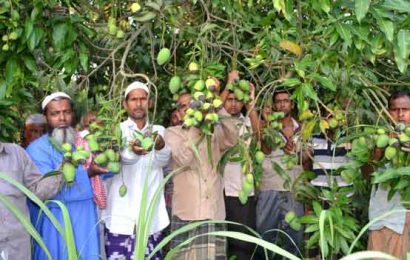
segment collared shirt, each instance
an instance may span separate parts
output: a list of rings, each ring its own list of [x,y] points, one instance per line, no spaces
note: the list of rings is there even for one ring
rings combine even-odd
[[[239,196],[239,192],[242,188],[242,184],[245,180],[245,175],[241,173],[241,166],[240,162],[228,162],[225,167],[223,176],[225,193],[226,196],[237,197]],[[238,119],[237,126],[239,129],[239,136],[246,134],[250,134],[250,130],[251,125],[250,118],[243,116],[241,113]],[[223,108],[219,114],[230,116]],[[253,197],[254,193],[252,190],[249,195]],[[250,137],[248,142],[248,146],[250,142]]]
[[[166,145],[162,150],[154,150],[145,155],[137,155],[127,147],[121,151],[121,172],[113,177],[111,185],[108,192],[107,209],[102,213],[105,220],[106,226],[112,233],[127,235],[131,235],[135,233],[135,227],[139,216],[144,186],[148,186],[146,201],[148,209],[150,203],[157,203],[152,220],[152,224],[150,228],[150,234],[163,230],[169,223],[169,218],[166,209],[164,196],[162,190],[158,203],[153,200],[154,195],[163,179],[163,169],[168,163],[170,156],[170,148]],[[153,125],[151,129],[148,123],[141,129],[138,129],[137,125],[129,118],[120,124],[123,138],[126,138],[126,143],[135,139],[133,135],[135,131],[142,133],[149,131],[155,132],[164,137],[164,127],[157,125]],[[119,189],[124,183],[127,187],[127,193],[122,198],[119,194]],[[148,218],[147,211],[144,217]]]
[[[174,189],[173,192],[172,213],[182,220],[187,221],[211,219],[216,220],[221,220],[225,219],[225,207],[223,193],[223,183],[222,176],[216,172],[216,165],[221,156],[222,152],[236,143],[238,138],[238,130],[235,124],[236,118],[228,117],[220,120],[219,124],[215,126],[211,141],[212,165],[208,156],[207,141],[207,137],[201,138],[200,130],[194,127],[188,129],[178,126],[168,128],[165,134],[165,140],[172,151],[171,164],[174,170],[186,166],[188,169],[173,176]]]
[[[285,154],[283,149],[274,149],[270,154],[265,156],[264,160],[262,165],[263,171],[260,182],[260,190],[263,191],[273,190],[278,191],[288,191],[290,190],[284,187],[284,179],[277,173],[275,171],[272,166],[272,162],[276,163],[290,176],[292,183],[296,179],[303,170],[300,165],[296,165],[290,170],[286,170],[286,165],[282,162],[281,157]],[[300,126],[297,121],[293,118],[291,118],[293,123],[293,128],[295,132]],[[282,136],[283,140],[286,141],[286,137]],[[298,143],[296,147],[299,147]]]
[[[55,195],[59,188],[61,180],[61,176],[55,176],[43,179],[39,171],[22,148],[17,145],[6,143],[0,143],[0,171],[8,175],[28,188],[37,196],[43,200]],[[31,259],[31,243],[29,235],[23,226],[5,206],[0,202],[0,259],[6,258],[7,259]],[[17,207],[22,213],[28,217],[28,210],[26,200],[26,195],[13,185],[4,180],[0,180],[0,190],[2,194],[6,196],[10,203]]]

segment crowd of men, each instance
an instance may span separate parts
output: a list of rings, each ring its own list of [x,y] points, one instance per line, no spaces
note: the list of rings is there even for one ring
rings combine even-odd
[[[32,115],[26,121],[23,142],[26,152],[16,144],[0,143],[0,170],[24,185],[42,200],[57,200],[63,203],[69,214],[78,255],[83,259],[133,259],[137,225],[141,210],[150,221],[145,256],[149,255],[162,239],[166,228],[175,231],[186,225],[199,223],[186,232],[175,233],[168,248],[177,248],[174,259],[226,259],[234,256],[238,259],[264,259],[265,255],[254,244],[207,233],[224,230],[248,232],[243,226],[222,224],[217,221],[226,220],[240,223],[254,229],[266,240],[276,244],[281,240],[281,246],[290,253],[300,256],[303,244],[303,229],[296,231],[285,220],[285,215],[292,210],[299,217],[305,214],[304,205],[296,200],[288,185],[284,185],[284,180],[272,167],[272,161],[284,166],[280,158],[286,154],[300,154],[299,164],[287,172],[293,182],[304,169],[313,170],[318,176],[311,184],[326,187],[326,171],[346,162],[346,147],[335,147],[330,133],[312,138],[316,144],[312,151],[301,150],[297,136],[302,124],[294,118],[294,104],[288,91],[277,91],[261,112],[256,110],[254,89],[251,85],[252,98],[248,103],[238,100],[232,91],[222,89],[220,95],[224,103],[220,112],[220,122],[216,125],[210,143],[202,134],[199,128],[182,126],[183,119],[192,98],[190,93],[181,94],[177,102],[177,108],[172,114],[170,127],[166,128],[149,121],[148,116],[150,89],[146,84],[136,81],[127,87],[123,97],[123,106],[127,113],[127,119],[119,125],[128,146],[120,151],[121,161],[121,174],[111,174],[107,169],[96,164],[92,156],[75,170],[75,180],[71,186],[67,186],[60,175],[42,178],[43,175],[59,168],[63,160],[63,154],[54,143],[69,143],[75,146],[82,145],[88,149],[85,136],[90,123],[97,120],[96,112],[83,115],[78,128],[74,128],[74,105],[71,97],[60,91],[46,96],[42,102],[42,115]],[[262,142],[262,150],[265,155],[259,189],[250,192],[247,203],[242,205],[238,198],[244,177],[239,163],[231,162],[226,165],[223,176],[216,171],[216,164],[226,150],[235,145],[241,136],[247,132]],[[62,236],[48,217],[41,211],[36,203],[27,199],[22,191],[0,178],[0,190],[3,195],[29,218],[54,259],[68,259],[67,238]],[[46,253],[37,242],[32,242],[29,235],[23,226],[4,204],[0,204],[0,259],[47,259]],[[369,249],[382,251],[401,257],[410,251],[410,215],[402,211],[375,223],[370,229]],[[260,138],[260,134],[271,111],[283,111],[281,135],[285,144],[283,148],[273,149]],[[373,189],[370,201],[370,220],[392,209],[402,209],[398,193],[392,200],[387,200],[387,191],[380,187]],[[388,111],[395,121],[410,125],[410,92],[399,92],[390,97]],[[154,214],[148,217],[148,208],[142,205],[152,202],[166,172],[172,169],[179,171],[172,177],[172,199],[165,199],[163,191],[154,205]],[[153,150],[145,150],[133,139],[136,131],[142,133],[149,131],[157,133]],[[58,203],[51,202],[46,205],[58,221],[64,226],[64,214]],[[235,70],[228,75],[228,82],[240,76]],[[283,230],[291,238],[278,237],[277,229]],[[164,253],[160,250],[154,254],[153,259],[162,259]],[[125,195],[118,192],[124,182],[128,186]],[[380,151],[375,151],[374,160],[380,160]],[[337,149],[337,161],[325,158],[333,158]],[[145,188],[146,202],[141,200]]]

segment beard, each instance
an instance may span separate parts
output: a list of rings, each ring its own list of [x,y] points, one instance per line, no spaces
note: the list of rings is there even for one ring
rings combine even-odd
[[[54,128],[50,134],[53,139],[55,139],[58,143],[63,144],[65,143],[74,144],[75,140],[75,136],[76,132],[75,132],[74,128],[70,127],[63,127],[61,128]]]

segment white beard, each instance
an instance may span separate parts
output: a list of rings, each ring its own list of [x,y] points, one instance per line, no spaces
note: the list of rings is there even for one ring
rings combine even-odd
[[[74,144],[75,140],[75,136],[76,132],[75,132],[74,128],[70,127],[65,127],[67,128],[57,128],[53,129],[52,134],[51,132],[51,137],[61,144],[67,143],[72,144]]]

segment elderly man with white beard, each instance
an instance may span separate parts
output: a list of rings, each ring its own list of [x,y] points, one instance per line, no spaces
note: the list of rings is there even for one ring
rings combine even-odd
[[[93,194],[90,182],[89,177],[104,171],[93,164],[87,172],[81,163],[76,169],[75,179],[71,186],[64,185],[58,193],[51,199],[61,201],[65,206],[69,213],[74,235],[74,239],[79,258],[86,259],[99,259],[99,236],[98,234],[96,208],[93,200]],[[74,115],[73,105],[70,96],[62,92],[57,92],[45,97],[42,103],[42,110],[47,122],[47,133],[36,140],[28,146],[27,152],[42,174],[57,170],[60,166],[63,160],[63,153],[60,148],[61,144],[66,143],[74,144],[75,136],[75,131],[73,127]],[[68,259],[68,253],[65,240],[56,229],[48,217],[43,214],[39,216],[38,208],[31,203],[30,212],[32,221],[52,255],[52,259]],[[61,209],[54,203],[48,203],[48,207],[63,227],[64,225],[63,214]],[[33,259],[39,260],[47,258],[44,251],[35,242],[34,249]]]

